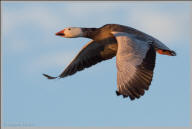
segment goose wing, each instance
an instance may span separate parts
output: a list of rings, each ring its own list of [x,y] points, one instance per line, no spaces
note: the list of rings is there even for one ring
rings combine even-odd
[[[118,44],[105,44],[97,42],[93,40],[92,40],[86,44],[80,51],[77,55],[72,61],[60,75],[59,76],[57,77],[61,78],[71,75],[72,75],[79,71],[83,70],[85,68],[91,67],[91,66],[96,64],[100,62],[105,60],[110,59],[116,55],[117,45]],[[53,79],[58,78],[56,77],[52,77],[46,74],[42,74],[45,76],[49,79]]]
[[[123,97],[127,97],[129,96],[131,100],[138,98],[143,95],[144,95],[144,90],[148,90],[149,86],[151,83],[153,75],[153,71],[155,66],[156,53],[154,47],[150,44],[144,41],[136,39],[135,37],[127,33],[123,32],[112,32],[115,37],[117,40],[118,44],[118,48],[116,57],[117,75],[117,79],[118,91],[116,91],[117,95],[123,95]]]

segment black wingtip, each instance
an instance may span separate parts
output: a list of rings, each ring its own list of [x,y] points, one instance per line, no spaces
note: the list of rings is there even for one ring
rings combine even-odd
[[[48,78],[46,79],[56,79],[58,77],[53,77],[46,74],[42,74],[46,77]]]

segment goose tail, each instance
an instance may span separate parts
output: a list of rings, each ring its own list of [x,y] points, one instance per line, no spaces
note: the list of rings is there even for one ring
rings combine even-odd
[[[171,51],[171,56],[176,56],[177,55],[175,51]]]
[[[171,56],[176,56],[177,55],[176,52],[172,50],[167,50],[159,49],[157,50],[156,50],[159,54]]]

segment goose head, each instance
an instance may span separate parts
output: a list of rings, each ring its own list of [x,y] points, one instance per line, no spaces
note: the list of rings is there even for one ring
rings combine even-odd
[[[57,36],[60,36],[66,38],[70,38],[83,37],[83,32],[82,28],[78,27],[69,27],[67,28],[66,28],[56,33]]]

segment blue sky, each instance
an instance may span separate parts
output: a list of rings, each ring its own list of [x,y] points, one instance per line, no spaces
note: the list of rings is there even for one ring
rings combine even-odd
[[[3,106],[2,114],[4,126],[18,125],[29,126],[189,126],[190,120],[190,36],[190,2],[2,2],[2,9],[2,76]],[[149,90],[140,99],[133,101],[116,96],[116,73],[115,58],[101,63],[67,78],[56,80],[48,80],[42,76],[43,72],[54,76],[59,75],[78,52],[90,39],[80,38],[67,39],[60,37],[56,37],[55,33],[66,27],[72,26],[79,27],[99,27],[108,23],[116,23],[131,26],[155,37],[164,43],[170,48],[176,51],[178,55],[176,57],[172,57],[161,55],[157,55],[156,64],[153,80]]]

